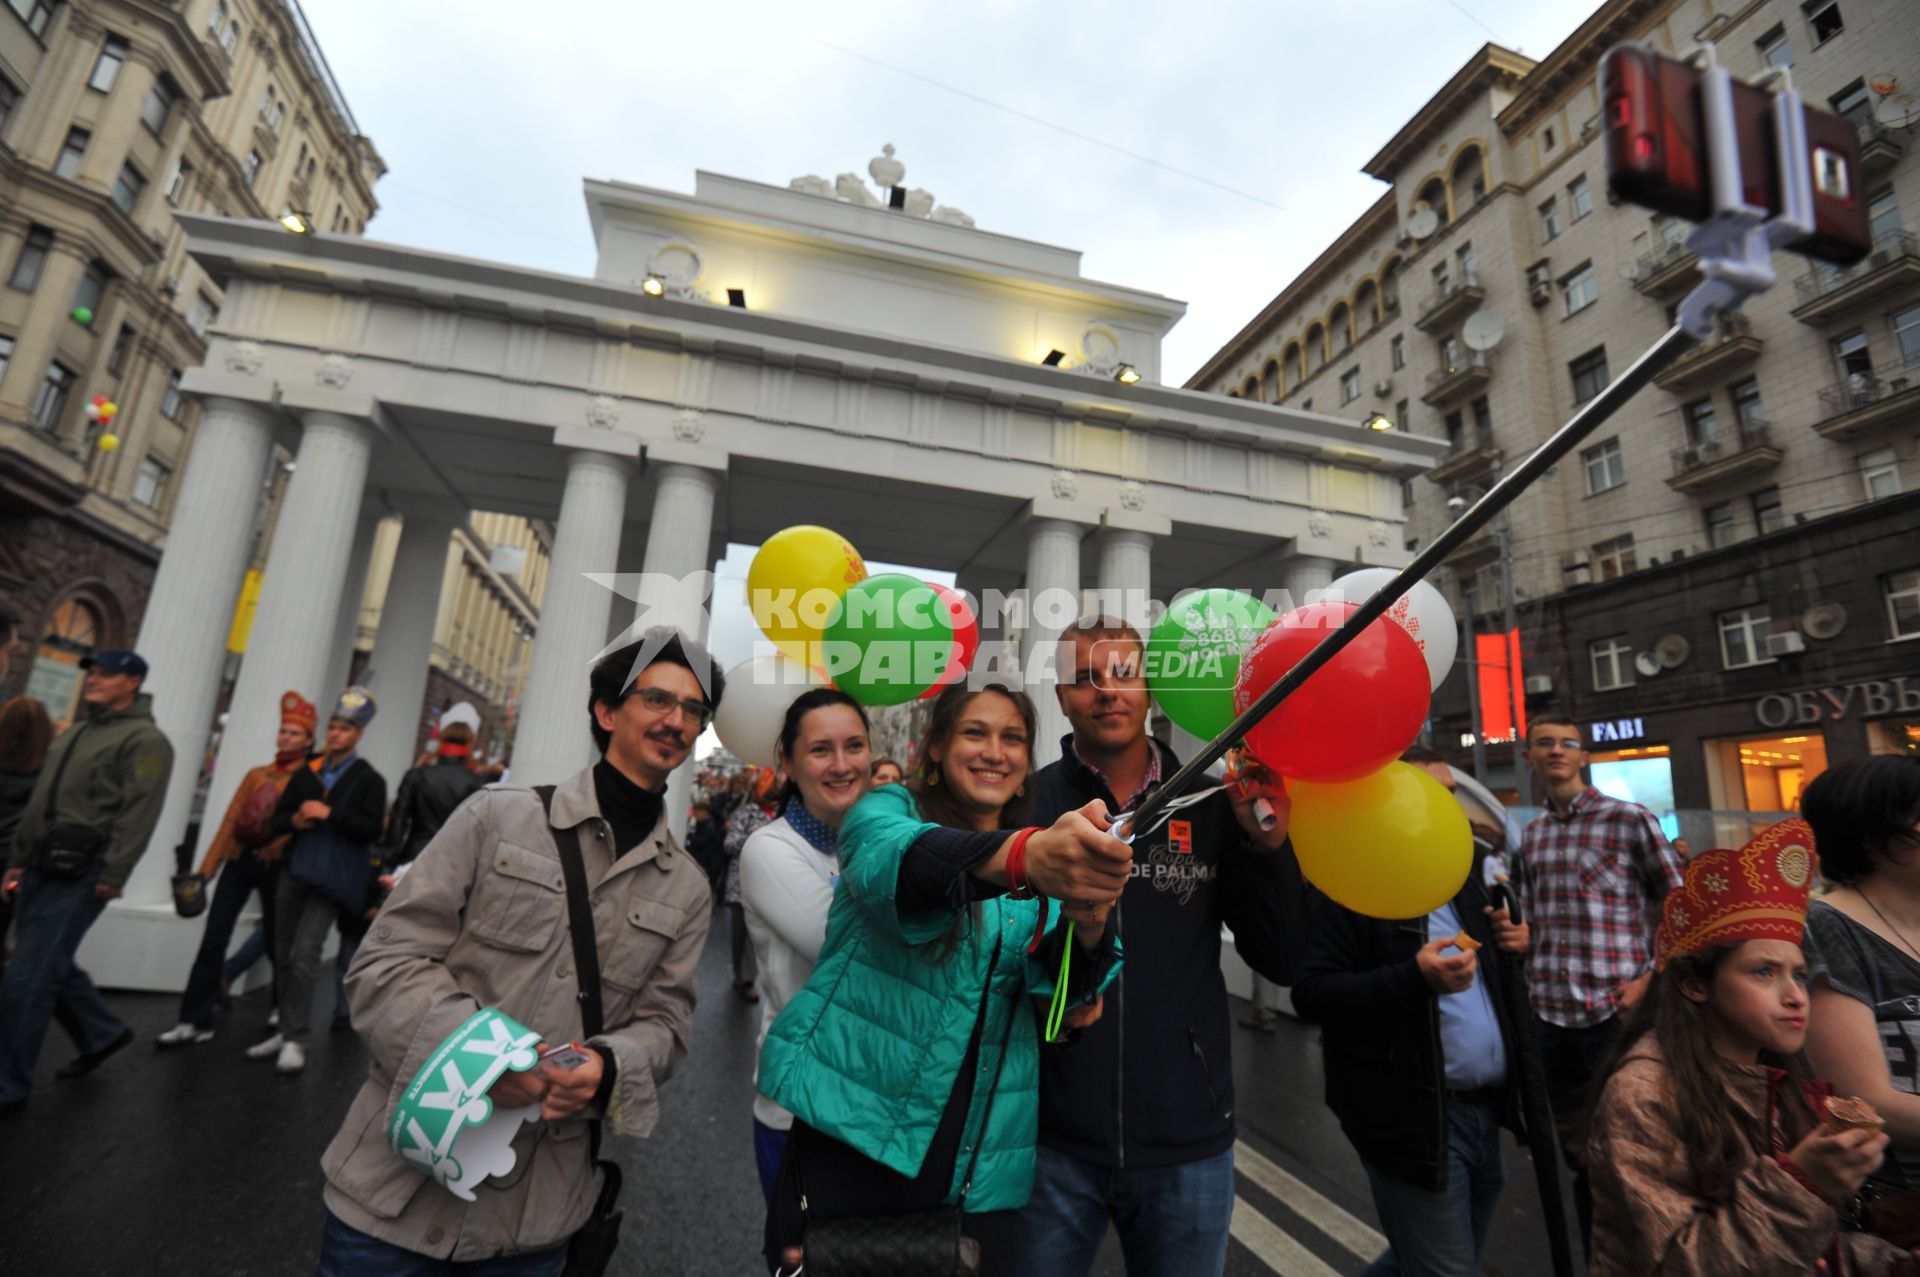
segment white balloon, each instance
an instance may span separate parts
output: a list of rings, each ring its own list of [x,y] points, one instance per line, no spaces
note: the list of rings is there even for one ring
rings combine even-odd
[[[1432,687],[1437,688],[1451,670],[1458,647],[1458,622],[1444,596],[1437,588],[1424,580],[1418,582],[1389,609],[1385,616],[1405,629],[1420,648],[1429,670]],[[1396,569],[1368,568],[1349,573],[1333,581],[1328,589],[1342,592],[1347,603],[1357,604],[1364,601],[1398,574]]]
[[[827,685],[825,678],[813,670],[776,652],[743,662],[727,672],[724,696],[712,724],[722,744],[732,753],[752,766],[773,767],[778,763],[778,739],[788,707],[801,693]]]

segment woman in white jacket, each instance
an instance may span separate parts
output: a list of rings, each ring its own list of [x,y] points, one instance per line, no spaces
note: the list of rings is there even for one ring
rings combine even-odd
[[[861,705],[841,691],[827,687],[802,693],[787,709],[777,748],[787,784],[781,796],[781,816],[750,834],[739,858],[741,898],[757,962],[762,996],[759,1041],[785,1005],[810,977],[824,938],[833,893],[838,880],[837,833],[843,818],[869,787],[869,722]],[[756,1095],[754,1106],[755,1157],[764,1193],[771,1197],[793,1116],[764,1095]]]

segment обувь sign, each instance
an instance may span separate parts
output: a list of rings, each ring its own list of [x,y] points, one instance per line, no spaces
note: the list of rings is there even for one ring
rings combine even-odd
[[[1920,686],[1908,675],[1889,679],[1876,679],[1786,693],[1772,693],[1759,697],[1754,704],[1756,718],[1762,727],[1812,726],[1826,720],[1841,720],[1854,712],[1874,717],[1897,713],[1920,713]]]

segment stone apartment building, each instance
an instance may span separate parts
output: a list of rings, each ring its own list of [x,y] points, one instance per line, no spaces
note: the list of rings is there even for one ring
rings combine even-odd
[[[1844,271],[1779,254],[1780,283],[1639,395],[1510,509],[1511,573],[1529,707],[1564,706],[1589,725],[1603,778],[1663,812],[1791,810],[1801,785],[1833,759],[1920,743],[1920,513],[1908,494],[1920,488],[1920,239],[1920,112],[1920,27],[1904,0],[1609,0],[1542,61],[1486,45],[1363,167],[1387,192],[1190,380],[1192,387],[1363,419],[1384,412],[1398,428],[1449,440],[1451,452],[1405,489],[1410,549],[1450,522],[1449,497],[1474,498],[1656,339],[1699,273],[1680,224],[1608,197],[1595,75],[1606,50],[1630,39],[1676,54],[1707,38],[1738,77],[1785,65],[1807,100],[1857,124],[1875,251]],[[1502,627],[1502,538],[1490,527],[1451,559],[1441,585],[1484,634]],[[1477,721],[1461,676],[1435,696],[1435,738],[1465,764]],[[1494,783],[1517,789],[1504,744],[1486,750]],[[1728,836],[1706,820],[1694,838]]]

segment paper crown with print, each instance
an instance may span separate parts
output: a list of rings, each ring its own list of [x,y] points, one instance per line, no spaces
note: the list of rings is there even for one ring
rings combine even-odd
[[[341,693],[329,718],[344,721],[363,729],[371,722],[377,711],[377,701],[371,692],[361,686],[350,686]]]
[[[1655,943],[1656,964],[1663,970],[1671,959],[1753,939],[1771,939],[1802,943],[1810,884],[1815,868],[1813,832],[1805,820],[1793,818],[1768,827],[1739,851],[1719,849],[1705,851],[1687,863],[1683,886],[1667,895]]]
[[[294,691],[290,690],[283,694],[280,710],[281,726],[292,725],[302,730],[311,738],[317,730],[317,707]]]

